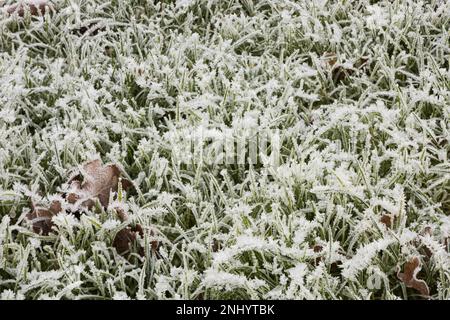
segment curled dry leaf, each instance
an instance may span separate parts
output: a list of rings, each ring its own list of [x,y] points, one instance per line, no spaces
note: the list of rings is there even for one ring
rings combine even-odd
[[[404,272],[402,273],[399,271],[396,276],[403,282],[404,282],[407,287],[413,288],[421,293],[421,295],[428,297],[429,295],[429,290],[428,286],[424,280],[417,279],[417,274],[421,269],[421,265],[419,257],[414,257],[404,265]]]
[[[212,244],[212,251],[214,252],[218,252],[221,248],[221,244],[219,240],[215,239],[213,239]]]
[[[431,250],[425,245],[423,246],[423,250],[425,254],[425,260],[427,261],[431,258],[433,254]],[[421,235],[425,237],[425,236],[429,236],[431,237],[433,233],[432,229],[429,225],[422,230]]]
[[[380,220],[380,222],[384,224],[387,228],[391,228],[393,224],[394,217],[390,214],[385,214],[387,213],[383,214]]]
[[[323,246],[321,245],[316,244],[316,245],[313,246],[313,251],[316,253],[318,253],[322,251],[323,250]]]
[[[333,67],[336,63],[337,61],[337,57],[335,53],[329,52],[324,52],[322,58],[326,63],[329,67]]]
[[[323,250],[323,246],[318,244],[315,244],[313,247],[314,254],[315,253],[319,253]],[[322,257],[316,257],[314,263],[315,261],[315,265],[317,265],[322,261]]]
[[[82,34],[97,35],[100,31],[104,31],[107,29],[106,28],[101,26],[97,23],[90,23],[90,24],[80,27],[81,28],[72,29],[71,32],[73,34],[84,35]]]
[[[138,233],[143,238],[143,231],[141,225],[137,225],[134,227],[127,227],[119,231],[114,238],[113,245],[116,249],[119,254],[124,255],[130,251],[132,246],[136,243]],[[139,253],[142,257],[144,254],[143,247],[139,247]]]
[[[67,194],[63,195],[69,203],[76,204],[79,200],[81,205],[89,209],[95,204],[95,198],[98,198],[101,204],[106,207],[109,202],[110,191],[116,192],[118,191],[121,172],[116,165],[102,165],[101,160],[95,160],[87,163],[83,166],[82,170],[69,180],[71,191]],[[62,211],[61,201],[53,201],[48,209],[36,207],[33,203],[31,212],[27,214],[27,218],[32,224],[34,232],[46,235],[51,231],[52,223],[51,218]],[[126,190],[133,185],[129,180],[123,179],[121,181],[122,188]]]
[[[138,252],[140,256],[145,256],[144,248],[137,243],[137,236],[138,234],[141,238],[144,237],[144,232],[142,228],[139,224],[135,224],[137,225],[133,227],[126,227],[118,232],[115,237],[113,241],[113,247],[115,247],[117,251],[120,255],[125,255],[130,252],[134,244],[138,248]],[[158,248],[159,243],[156,241],[151,241],[151,247],[152,251],[156,253]],[[153,236],[153,232],[151,230],[149,235]]]
[[[421,233],[423,236],[427,235],[432,236],[433,232],[432,228],[430,226],[426,226],[428,227],[425,227]]]
[[[319,265],[320,262],[327,262],[324,260],[325,256],[323,254],[324,248],[323,246],[319,244],[314,244],[316,245],[312,246],[313,252],[317,254],[318,255],[314,260],[314,262],[316,266]],[[340,272],[339,271],[339,264],[343,263],[339,260],[338,261],[332,262],[329,266],[329,272],[334,273]]]
[[[24,1],[20,3],[13,4],[6,7],[6,12],[11,15],[17,13],[18,16],[23,17],[28,7],[30,14],[35,16],[44,14],[48,11],[53,11],[54,9],[53,5],[47,0],[30,0],[28,1]]]
[[[52,217],[62,211],[61,203],[55,199],[50,205],[49,209],[39,208],[32,204],[32,211],[27,214],[27,219],[31,222],[34,232],[44,235],[48,235],[53,225],[52,221]]]
[[[144,238],[144,232],[142,226],[139,224],[137,224],[133,227],[126,227],[118,232],[114,238],[113,245],[116,249],[119,254],[124,255],[128,253],[131,249],[133,245],[138,246],[138,253],[142,256],[144,256],[144,248],[137,244],[137,235]],[[128,220],[128,215],[123,208],[114,208],[121,222]],[[151,246],[153,251],[156,252],[159,245],[157,241],[152,241]],[[150,237],[155,234],[150,230]]]
[[[337,65],[337,57],[335,53],[329,52],[325,52],[322,57],[322,58],[331,70],[333,82],[336,84],[344,80],[348,77],[353,74],[355,70],[349,68],[345,68],[345,67],[341,65]],[[354,69],[358,69],[364,66],[368,62],[368,58],[359,58],[354,64]]]
[[[123,208],[119,207],[115,207],[117,208],[114,208],[121,222],[123,222],[129,219],[128,215]]]
[[[114,238],[113,245],[116,249],[119,254],[123,255],[129,252],[134,242],[135,244],[137,237],[136,232],[140,234],[141,238],[143,235],[143,231],[141,225],[136,225],[136,228],[126,227],[118,232]],[[117,207],[115,210],[121,222],[128,220],[128,215],[123,208]],[[138,252],[143,256],[143,252]],[[141,247],[139,251],[141,251]]]
[[[81,206],[90,209],[95,205],[95,200],[97,197],[103,207],[107,207],[109,202],[110,192],[117,192],[121,173],[120,169],[115,164],[103,165],[101,160],[94,160],[85,164],[80,171],[73,177],[68,182],[70,190],[66,196],[67,201],[72,204],[79,202]],[[125,190],[129,189],[133,185],[128,179],[121,179],[122,188]]]
[[[121,170],[115,165],[111,164],[107,165],[103,165],[101,160],[93,160],[83,165],[81,169],[68,181],[69,187],[69,191],[63,195],[70,204],[90,209],[95,205],[95,200],[98,199],[102,206],[107,207],[109,203],[110,193],[119,191],[119,183],[125,191],[133,185],[129,180],[121,178]],[[53,201],[49,209],[37,208],[32,204],[32,211],[26,216],[30,220],[36,233],[40,233],[46,235],[51,231],[52,225],[52,217],[62,211],[61,201]],[[138,245],[136,240],[138,236],[144,237],[144,232],[142,227],[137,223],[134,227],[128,226],[119,231],[114,238],[113,245],[120,255],[124,255],[130,251],[133,245],[137,245],[140,256],[144,256],[144,248]],[[121,222],[128,220],[128,215],[122,207],[117,207],[115,210]],[[158,245],[158,241],[151,241],[152,251],[156,252]],[[154,233],[150,230],[150,237]]]

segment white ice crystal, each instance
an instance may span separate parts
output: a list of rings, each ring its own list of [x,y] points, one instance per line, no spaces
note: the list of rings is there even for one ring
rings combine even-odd
[[[106,220],[102,225],[102,228],[106,230],[112,230],[116,228],[121,223],[117,220],[109,219],[110,220]]]
[[[409,299],[419,297],[413,288],[404,287],[395,274],[411,256],[419,256],[424,266],[418,277],[428,283],[432,299],[449,299],[450,188],[449,144],[450,138],[449,1],[434,1],[306,1],[101,1],[51,1],[55,10],[39,16],[25,13],[8,14],[9,0],[2,6],[0,22],[0,281],[0,299],[262,299]],[[95,158],[121,166],[122,178],[134,182],[130,189],[110,193],[109,206],[78,207],[69,199],[78,186],[70,179],[74,169]],[[143,236],[124,256],[117,250],[116,233],[127,224],[132,239],[142,226]],[[53,232],[39,235],[28,217],[33,214],[46,215]],[[130,221],[123,223],[116,214],[119,208],[128,213]],[[58,200],[63,212],[46,212]],[[372,291],[371,281],[383,281],[381,288]],[[225,139],[228,148],[219,147]]]
[[[343,269],[342,272],[343,277],[353,280],[358,274],[361,271],[368,267],[377,253],[381,251],[386,249],[394,240],[387,238],[389,239],[382,239],[363,246],[358,249],[353,257],[342,264]]]

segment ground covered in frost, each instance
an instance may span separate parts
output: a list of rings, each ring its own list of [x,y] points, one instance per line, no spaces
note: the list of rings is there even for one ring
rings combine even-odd
[[[445,0],[338,0],[334,1],[222,0],[144,1],[63,0],[52,2],[55,10],[39,17],[0,12],[0,295],[2,299],[135,299],[229,299],[381,299],[450,298],[450,166],[449,161],[450,73],[449,68],[450,2]],[[35,234],[25,218],[33,203],[46,207],[56,198],[65,201],[59,194],[72,169],[98,157],[105,163],[116,163],[136,188],[109,200],[127,210],[130,220],[121,222],[111,207],[95,206],[78,216],[64,211],[53,218],[53,231],[47,235]],[[262,163],[251,165],[178,163],[173,154],[184,146],[176,137],[206,124],[219,136],[223,127],[238,131],[246,126],[277,130],[281,136],[281,156],[278,168]],[[139,223],[147,232],[139,242],[146,254],[120,255],[112,244],[115,234],[125,224]],[[148,243],[158,239],[158,252],[152,251]]]

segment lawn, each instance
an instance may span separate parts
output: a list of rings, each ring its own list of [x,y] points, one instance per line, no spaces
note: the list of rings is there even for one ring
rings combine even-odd
[[[3,0],[0,7],[0,299],[450,299],[450,0],[209,0],[154,1],[150,0],[91,0],[17,1]]]

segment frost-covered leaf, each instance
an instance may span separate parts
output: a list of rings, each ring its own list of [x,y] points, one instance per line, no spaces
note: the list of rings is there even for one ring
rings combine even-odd
[[[398,271],[397,276],[407,287],[412,288],[420,292],[421,295],[428,297],[430,293],[429,288],[427,284],[424,280],[417,279],[417,275],[421,269],[421,263],[419,257],[413,257],[407,262],[405,264],[403,268],[403,272]]]
[[[25,1],[0,0],[0,294],[4,299],[157,299],[387,299],[418,298],[395,275],[399,257],[419,256],[426,265],[426,280],[432,299],[450,299],[450,242],[449,87],[449,1],[382,0],[376,1],[237,1],[156,1],[50,0],[52,8],[43,15],[38,4],[34,16]],[[17,4],[16,13],[9,14],[5,8]],[[23,226],[30,217],[36,225]],[[132,179],[134,190],[125,192]],[[61,210],[51,204],[59,200]],[[29,198],[35,203],[30,213]]]
[[[144,254],[143,248],[137,244],[137,235],[143,236],[143,231],[141,225],[137,225],[134,227],[127,227],[119,231],[114,238],[113,245],[116,249],[119,254],[124,255],[131,251],[133,245],[137,245],[139,248],[139,253],[142,257]]]
[[[386,213],[381,216],[380,221],[381,222],[388,228],[391,228],[393,224],[394,216],[392,214],[388,214]]]
[[[78,203],[83,207],[90,209],[95,205],[95,199],[99,200],[102,206],[107,207],[109,202],[111,192],[117,192],[119,187],[119,181],[121,184],[123,189],[126,190],[130,188],[132,184],[129,180],[121,178],[121,172],[117,165],[111,164],[107,165],[103,165],[101,160],[97,159],[86,163],[82,167],[68,182],[69,186],[67,197],[68,202],[74,204]]]
[[[27,219],[31,222],[34,232],[41,234],[46,235],[51,231],[53,225],[52,218],[56,215],[62,211],[61,202],[57,200],[51,202],[51,206],[47,209],[32,205],[32,210],[27,215]]]
[[[54,7],[50,1],[46,0],[26,0],[22,1],[17,1],[17,3],[5,7],[6,12],[9,14],[16,14],[21,17],[23,17],[26,11],[29,11],[31,15],[37,16],[38,15],[43,15],[47,12],[54,11]]]

